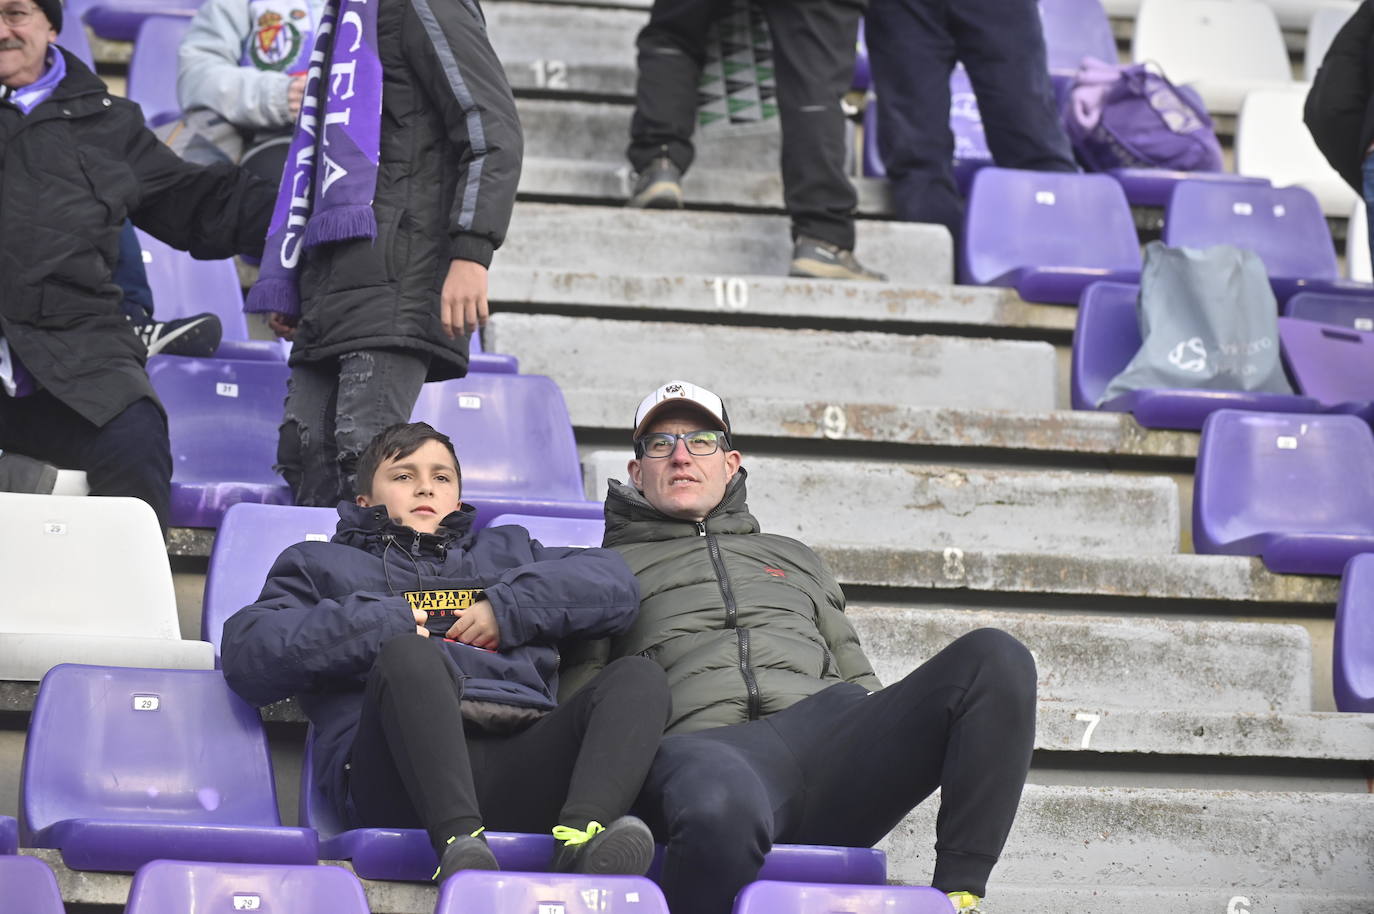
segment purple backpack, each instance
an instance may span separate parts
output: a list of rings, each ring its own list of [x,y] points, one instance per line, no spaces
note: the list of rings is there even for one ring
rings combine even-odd
[[[1199,96],[1191,88],[1174,86],[1161,74],[1144,63],[1121,68],[1087,56],[1082,62],[1065,100],[1063,119],[1071,144],[1083,165],[1094,172],[1127,167],[1149,167],[1188,171],[1223,171],[1222,152],[1211,121]]]

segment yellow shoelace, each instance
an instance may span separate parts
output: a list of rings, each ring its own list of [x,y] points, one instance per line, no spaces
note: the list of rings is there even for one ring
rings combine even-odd
[[[982,898],[967,891],[959,891],[947,893],[948,897],[953,905],[956,912],[968,911],[977,908]]]
[[[479,837],[485,830],[485,826],[479,828],[470,834],[471,837]],[[437,878],[442,868],[442,863],[430,877],[432,881]],[[452,844],[456,841],[458,836],[455,835],[448,838],[445,844],[447,846]]]
[[[588,823],[586,830],[580,830],[565,826],[557,826],[552,829],[553,837],[567,846],[574,846],[584,844],[597,834],[605,830],[600,823],[593,821]]]

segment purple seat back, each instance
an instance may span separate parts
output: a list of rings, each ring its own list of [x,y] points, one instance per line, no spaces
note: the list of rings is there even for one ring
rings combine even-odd
[[[857,35],[854,73],[851,83],[851,88],[856,91],[867,91],[872,84],[868,49],[866,43],[865,24],[862,18],[859,23]]]
[[[1136,304],[1139,294],[1139,285],[1113,282],[1096,282],[1086,288],[1079,303],[1071,359],[1071,401],[1074,409],[1085,410],[1097,409],[1097,402],[1113,378],[1126,368],[1141,346]]]
[[[0,855],[8,855],[17,853],[18,843],[18,824],[16,819],[10,816],[0,816]]]
[[[181,110],[177,94],[178,64],[178,49],[191,21],[187,16],[153,15],[144,19],[139,27],[129,67],[127,90],[127,97],[141,106],[146,124],[156,126],[180,118]]]
[[[254,911],[260,914],[369,914],[369,908],[361,884],[355,876],[344,869],[332,866],[286,866],[267,864],[197,863],[157,859],[141,867],[133,878],[125,914],[217,914],[235,911]]]
[[[1374,712],[1374,554],[1364,553],[1351,558],[1344,570],[1336,614],[1333,647],[1333,688],[1337,710],[1347,712]]]
[[[440,889],[435,914],[533,914],[537,912],[564,914],[668,914],[668,905],[657,885],[642,877],[551,874],[516,874],[501,872],[462,871],[445,882]]]
[[[1318,202],[1311,192],[1297,186],[1280,188],[1259,184],[1187,180],[1176,184],[1168,205],[1168,215],[1161,238],[1166,245],[1200,248],[1226,243],[1258,253],[1271,280],[1337,280],[1338,266],[1334,245]]]
[[[292,501],[289,490],[273,469],[289,370],[285,362],[189,358],[159,355],[149,360],[148,374],[167,411],[173,463],[171,522],[174,526],[216,527],[227,507],[243,501],[286,505]]]
[[[181,318],[208,311],[219,317],[223,328],[223,340],[227,343],[246,343],[251,339],[243,309],[243,297],[237,270],[232,260],[203,261],[192,258],[189,253],[173,248],[141,230],[137,230],[155,310],[155,316],[161,320]],[[284,353],[278,343],[259,341],[253,345],[268,350],[261,358],[284,360]]]
[[[592,518],[551,517],[527,514],[502,514],[491,519],[486,526],[513,525],[524,527],[532,538],[547,546],[600,547],[604,534],[604,519]]]
[[[952,71],[950,79],[951,106],[949,122],[954,141],[953,172],[961,193],[967,194],[974,174],[980,168],[993,164],[976,99],[965,69],[960,64]],[[876,103],[870,101],[865,110],[864,175],[871,177],[886,177],[886,172],[878,147],[879,119]]]
[[[1040,0],[1039,5],[1048,66],[1051,71],[1076,71],[1083,57],[1091,57],[1113,63],[1118,57],[1116,43],[1107,14],[1099,0]]]
[[[338,515],[335,509],[271,504],[241,503],[230,506],[224,514],[215,537],[206,578],[201,623],[201,638],[214,644],[217,666],[225,621],[240,609],[257,601],[272,565],[282,551],[294,543],[311,540],[329,540],[336,530]]]
[[[59,664],[40,683],[25,745],[21,785],[21,833],[25,846],[49,847],[61,822],[88,819],[133,821],[171,825],[280,826],[272,770],[265,734],[257,712],[229,689],[219,671],[160,670]]]
[[[1344,415],[1283,414],[1221,410],[1209,416],[1203,428],[1194,480],[1193,531],[1195,551],[1201,554],[1261,555],[1270,571],[1338,575],[1351,555],[1374,550],[1374,434],[1363,420]]]
[[[1237,175],[1223,172],[1190,172],[1156,168],[1117,168],[1107,172],[1121,184],[1131,205],[1136,206],[1167,207],[1175,185],[1185,180],[1205,181],[1215,183],[1236,183],[1269,186],[1270,182],[1267,178]]]
[[[565,402],[556,384],[547,377],[536,375],[483,374],[424,385],[411,416],[414,421],[425,421],[452,437],[461,466],[463,500],[479,506],[484,498],[526,498],[573,501],[584,501],[580,463]]]
[[[898,886],[840,885],[760,880],[746,886],[736,898],[732,914],[839,914],[950,914],[951,904],[946,894],[932,887]]]
[[[989,167],[976,173],[969,197],[960,258],[960,283],[969,284],[1013,285],[1029,300],[1075,303],[1088,283],[1102,279],[1137,278],[1142,261],[1131,211],[1120,185],[1106,175],[1037,172]]]
[[[190,19],[194,14],[203,0],[91,0],[85,7],[85,21],[96,35],[107,40],[122,41],[136,41],[142,23],[150,16],[179,16]],[[173,48],[167,52],[175,61],[177,49]]]
[[[1374,331],[1374,296],[1360,296],[1308,291],[1301,291],[1289,298],[1283,310],[1285,316],[1363,331]]]
[[[0,858],[0,911],[16,914],[64,914],[65,910],[56,878],[48,865],[38,858],[26,856],[5,856]]]
[[[94,70],[93,56],[85,29],[80,16],[69,13],[64,13],[63,29],[58,37],[57,43],[80,59],[89,68]]]
[[[1283,358],[1299,392],[1313,398],[1328,407],[1344,404],[1360,404],[1374,401],[1374,334],[1335,327],[1320,323],[1292,318],[1278,318]]]

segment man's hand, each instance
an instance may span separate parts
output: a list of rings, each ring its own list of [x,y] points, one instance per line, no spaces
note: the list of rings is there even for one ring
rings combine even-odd
[[[481,648],[496,650],[499,646],[500,635],[499,628],[492,606],[488,600],[482,598],[466,609],[457,611],[458,619],[450,628],[446,634],[447,638]]]
[[[302,106],[306,82],[306,75],[293,77],[288,86],[288,103],[290,114],[293,119],[297,117]]]
[[[451,263],[441,294],[441,320],[446,333],[451,339],[460,334],[470,334],[486,324],[489,313],[487,295],[487,269],[474,261],[454,259]]]
[[[299,321],[299,316],[287,316],[277,312],[270,312],[267,318],[268,327],[279,337],[288,341],[293,339],[295,330]]]
[[[426,611],[418,609],[411,609],[416,625],[417,632],[420,636],[428,638],[430,634],[424,623],[428,620],[428,615]]]

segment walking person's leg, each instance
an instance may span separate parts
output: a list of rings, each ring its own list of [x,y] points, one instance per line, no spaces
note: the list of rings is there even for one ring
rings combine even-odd
[[[355,474],[358,458],[378,432],[394,424],[408,421],[428,372],[429,356],[423,353],[397,350],[364,350],[343,354],[339,360],[338,390],[333,423],[333,433],[338,491],[334,502],[351,499],[356,492]]]
[[[290,486],[296,505],[332,507],[337,505],[340,486],[334,435],[334,419],[338,392],[339,366],[334,360],[294,364],[291,369],[280,429],[275,469]]]

